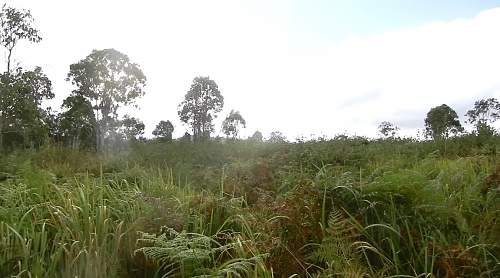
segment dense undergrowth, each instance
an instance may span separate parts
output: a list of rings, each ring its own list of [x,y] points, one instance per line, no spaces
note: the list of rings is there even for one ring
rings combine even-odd
[[[500,277],[500,189],[499,138],[492,138],[487,144],[478,144],[472,136],[440,142],[417,142],[409,140],[385,140],[371,141],[361,138],[282,144],[259,143],[246,141],[196,144],[184,142],[162,143],[135,143],[129,150],[103,157],[94,154],[53,147],[4,155],[0,160],[0,277],[291,277]]]

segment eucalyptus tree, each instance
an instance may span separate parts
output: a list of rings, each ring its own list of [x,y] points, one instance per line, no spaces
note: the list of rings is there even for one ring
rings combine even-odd
[[[263,140],[263,134],[259,131],[255,131],[253,135],[250,138],[249,136],[249,140],[256,142],[262,142]]]
[[[388,138],[394,138],[396,134],[399,129],[399,127],[398,127],[392,123],[385,121],[384,121],[380,123],[378,127],[379,132],[383,137]]]
[[[80,95],[73,95],[66,98],[63,102],[62,107],[65,111],[59,116],[59,124],[58,131],[65,143],[73,148],[80,148],[95,149],[96,143],[95,131],[96,121],[92,105],[87,99]]]
[[[91,54],[77,63],[71,65],[67,80],[72,82],[76,87],[72,94],[76,95],[80,95],[92,103],[96,119],[96,133],[97,151],[103,152],[105,145],[105,137],[115,133],[118,127],[118,109],[123,106],[134,104],[136,99],[144,95],[144,87],[146,83],[146,78],[139,66],[131,61],[128,56],[114,49],[105,49],[101,50],[93,50]]]
[[[122,132],[125,137],[125,139],[129,141],[131,140],[135,140],[140,139],[144,132],[145,127],[144,123],[140,120],[134,117],[128,116],[130,115],[125,115],[123,119],[121,121],[122,128]]]
[[[34,26],[34,20],[29,10],[12,8],[4,4],[0,10],[0,43],[7,51],[7,71],[0,76],[0,149],[6,144],[11,146],[23,144],[25,146],[32,146],[41,144],[48,134],[53,122],[53,116],[51,110],[41,108],[41,102],[45,99],[50,99],[54,97],[51,82],[39,67],[31,71],[26,71],[21,68],[11,69],[12,55],[14,49],[20,41],[25,40],[35,43],[41,41],[40,33]]]
[[[487,99],[483,99],[475,102],[473,109],[469,110],[465,115],[468,119],[467,118],[467,122],[474,125],[476,129],[477,134],[490,134],[494,132],[494,130],[491,126],[494,122],[500,119],[500,103],[497,99],[493,98],[489,98]]]
[[[48,77],[42,71],[39,67],[32,71],[24,71],[19,67],[13,72],[7,72],[0,75],[0,148],[7,144],[11,146],[23,144],[25,146],[32,146],[41,144],[46,136],[48,131],[48,110],[42,109],[41,104],[43,100],[53,98],[52,85]]]
[[[33,27],[34,23],[34,20],[29,10],[20,9],[22,10],[9,7],[4,4],[0,10],[0,44],[7,49],[7,72],[10,72],[11,68],[11,60],[13,51],[20,40],[27,40],[36,43],[41,41],[41,37],[38,30]]]
[[[246,123],[245,119],[241,116],[240,112],[238,111],[231,110],[229,114],[225,119],[222,124],[222,130],[224,134],[228,137],[230,136],[234,139],[237,138],[239,131],[241,127],[245,128],[246,127]]]
[[[222,109],[224,103],[224,99],[216,83],[208,77],[195,77],[189,90],[186,94],[184,99],[180,104],[178,108],[178,114],[182,122],[188,125],[192,128],[193,136],[193,140],[198,141],[204,139],[208,139],[214,130],[213,120]]]
[[[172,134],[174,130],[174,126],[173,125],[169,120],[165,121],[163,121],[163,120],[159,122],[155,128],[152,133],[154,136],[163,140],[170,141],[172,140]]]
[[[463,128],[459,120],[456,112],[446,104],[441,105],[433,108],[428,112],[425,120],[426,134],[434,139],[446,139],[452,134],[456,134],[463,131]]]

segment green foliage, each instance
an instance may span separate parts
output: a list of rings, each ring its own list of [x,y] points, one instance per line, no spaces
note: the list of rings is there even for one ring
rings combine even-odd
[[[124,232],[123,228],[124,222],[130,222],[139,208],[138,203],[134,200],[137,195],[133,188],[115,188],[83,178],[82,182],[58,183],[55,177],[46,171],[34,169],[27,161],[16,174],[18,178],[14,181],[9,181],[1,186],[0,211],[0,270],[1,276],[16,274],[38,277],[66,277],[70,276],[89,277],[103,277],[116,275],[121,241]]]
[[[140,248],[135,251],[137,253],[143,253],[146,257],[151,259],[159,265],[159,271],[164,277],[249,277],[254,273],[254,269],[257,264],[262,264],[262,256],[256,256],[249,258],[244,257],[231,259],[233,252],[242,251],[244,243],[238,240],[222,245],[221,245],[213,238],[199,234],[182,232],[180,233],[168,227],[162,227],[160,235],[143,234],[138,241],[139,245],[147,245],[144,247]]]
[[[7,73],[9,73],[11,68],[11,59],[13,50],[19,41],[25,39],[31,42],[37,42],[42,41],[38,30],[33,27],[34,20],[29,10],[20,10],[10,7],[3,3],[0,13],[0,44],[7,49],[8,53],[7,64]]]
[[[475,102],[474,108],[470,110],[464,115],[468,117],[468,122],[475,125],[476,130],[475,131],[476,134],[480,143],[484,143],[495,134],[495,129],[489,125],[500,119],[500,104],[497,99],[492,98],[480,100]]]
[[[166,121],[160,121],[156,127],[155,130],[153,130],[152,134],[157,137],[161,138],[162,140],[171,141],[172,139],[172,134],[174,130],[174,127],[172,123],[168,120]]]
[[[95,115],[91,103],[82,96],[78,95],[66,97],[61,108],[67,109],[59,117],[59,124],[58,131],[65,145],[70,146],[76,149],[80,148],[91,149],[95,149],[96,143],[95,131],[96,123]]]
[[[224,134],[228,137],[230,137],[231,136],[235,140],[238,136],[239,131],[241,127],[240,128],[241,125],[244,129],[246,126],[246,122],[239,112],[239,111],[230,110],[232,111],[230,113],[222,123],[222,130]]]
[[[95,50],[84,59],[70,66],[68,79],[77,87],[62,105],[64,111],[58,117],[49,109],[41,109],[42,101],[53,98],[50,81],[39,67],[32,71],[10,70],[12,50],[20,40],[41,41],[30,13],[3,5],[0,11],[0,42],[8,51],[7,72],[0,76],[0,148],[11,148],[10,153],[0,155],[0,276],[5,277],[391,277],[500,277],[500,169],[498,162],[500,139],[490,124],[499,118],[499,102],[493,98],[478,101],[466,115],[477,128],[473,134],[449,137],[463,131],[456,112],[444,104],[430,110],[425,121],[427,135],[439,140],[429,141],[395,138],[397,127],[387,121],[379,125],[380,134],[391,140],[375,140],[342,134],[331,139],[299,140],[290,144],[281,132],[272,132],[266,143],[258,131],[248,140],[235,140],[230,144],[208,139],[214,130],[214,120],[225,103],[216,83],[207,77],[196,77],[178,110],[180,120],[191,127],[196,144],[191,144],[191,134],[172,142],[173,124],[162,120],[152,134],[165,140],[146,140],[141,137],[146,127],[141,121],[128,115],[120,120],[118,110],[144,94],[146,78],[140,68],[125,55],[113,49]],[[232,110],[223,123],[223,133],[237,139],[240,127],[247,125],[240,113]],[[103,151],[105,146],[113,146],[114,154],[101,155],[88,149]],[[50,138],[64,143],[60,145],[43,144]]]
[[[355,246],[359,243],[360,236],[356,229],[356,225],[352,223],[348,217],[344,216],[342,212],[337,208],[333,208],[330,213],[327,226],[324,231],[325,235],[321,243],[313,253],[310,258],[318,264],[324,267],[321,274],[322,277],[360,277],[369,276],[368,267],[363,264],[362,252]]]
[[[103,151],[106,137],[113,136],[119,126],[118,116],[117,112],[119,107],[126,105],[133,104],[135,99],[144,95],[144,87],[146,82],[146,78],[139,66],[129,60],[128,56],[114,49],[106,49],[102,50],[93,50],[91,54],[77,63],[70,65],[70,71],[66,79],[78,88],[72,93],[81,96],[94,104],[95,115],[97,124],[95,129],[97,134],[97,150]]]
[[[286,143],[287,141],[285,136],[279,131],[275,131],[271,132],[267,141],[270,143]]]
[[[459,121],[458,116],[455,111],[445,104],[441,105],[433,108],[428,112],[425,120],[426,134],[434,139],[446,139],[452,134],[456,134],[464,130]]]
[[[206,236],[195,234],[179,233],[169,227],[164,227],[159,236],[147,234],[143,234],[139,240],[139,245],[148,245],[137,250],[136,252],[141,252],[159,264],[160,269],[170,274],[175,271],[183,274],[183,276],[193,276],[196,270],[206,268],[216,255],[220,248],[212,247],[212,239]]]
[[[222,110],[224,103],[224,99],[216,83],[208,77],[195,77],[189,91],[187,92],[183,101],[179,104],[178,113],[181,121],[191,127],[193,132],[193,139],[196,141],[203,140],[209,138],[214,129],[212,121],[216,118],[218,113]]]
[[[500,119],[500,103],[494,98],[488,98],[490,99],[485,99],[474,102],[474,108],[468,111],[465,116],[469,117],[468,118],[468,122],[472,124],[486,123],[492,123],[499,119]]]
[[[48,111],[41,108],[41,100],[54,98],[51,82],[38,66],[34,71],[23,71],[20,67],[13,73],[5,73],[0,76],[0,148],[20,146],[27,147],[41,145],[47,137],[48,133]]]
[[[131,117],[127,115],[126,114],[124,118],[121,122],[122,127],[123,131],[122,132],[125,136],[126,141],[127,140],[135,140],[140,138],[144,133],[145,126],[143,122],[133,117]]]
[[[392,123],[385,121],[384,121],[380,123],[378,127],[379,133],[386,138],[394,138],[396,134],[399,129],[400,128],[396,126]]]
[[[450,138],[446,153],[441,151],[439,141],[417,142],[403,139],[370,141],[360,137],[351,137],[296,143],[269,144],[243,140],[228,144],[210,141],[197,144],[181,142],[139,142],[133,148],[103,159],[93,153],[59,147],[45,147],[37,151],[25,151],[0,157],[0,276],[69,277],[287,277],[294,275],[309,277],[386,277],[390,276],[481,277],[496,277],[500,274],[499,217],[500,207],[498,154],[484,152],[468,136]],[[495,134],[491,139],[497,144],[499,139]]]
[[[248,139],[255,142],[262,142],[263,140],[263,136],[261,132],[259,131],[255,131],[253,135]]]

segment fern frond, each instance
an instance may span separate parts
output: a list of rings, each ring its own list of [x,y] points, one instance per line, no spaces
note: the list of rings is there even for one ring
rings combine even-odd
[[[319,246],[312,255],[311,259],[326,266],[324,273],[327,273],[329,277],[363,277],[366,272],[364,267],[359,257],[359,251],[352,245],[358,234],[356,229],[347,216],[346,218],[340,209],[333,208],[329,216],[327,228],[324,230],[326,235]]]

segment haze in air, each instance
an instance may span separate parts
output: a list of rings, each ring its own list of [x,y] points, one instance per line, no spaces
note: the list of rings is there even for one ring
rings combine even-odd
[[[20,0],[0,2],[0,255],[0,277],[500,277],[500,101],[500,36],[500,1],[322,1],[145,1],[46,1]]]

